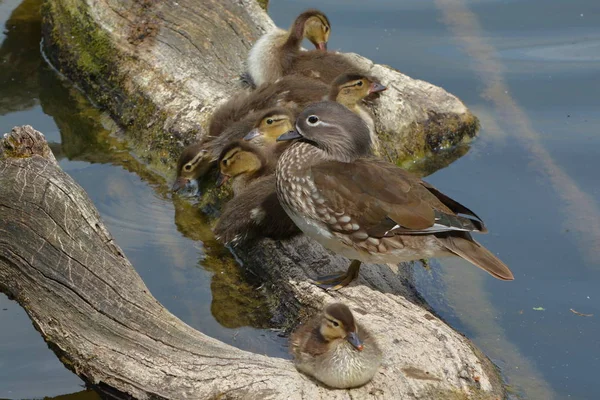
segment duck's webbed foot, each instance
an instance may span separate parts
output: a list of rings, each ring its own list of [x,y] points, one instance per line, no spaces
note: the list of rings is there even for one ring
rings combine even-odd
[[[319,277],[311,282],[321,288],[329,290],[337,290],[348,285],[355,279],[358,277],[360,268],[361,262],[357,260],[353,260],[350,265],[347,271],[337,273],[329,275]]]

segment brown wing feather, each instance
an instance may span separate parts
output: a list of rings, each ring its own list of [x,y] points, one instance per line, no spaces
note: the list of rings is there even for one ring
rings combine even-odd
[[[319,192],[325,199],[328,206],[335,210],[346,213],[370,235],[375,237],[390,236],[396,233],[408,234],[415,233],[424,233],[436,223],[436,218],[451,219],[452,224],[456,218],[453,208],[460,212],[469,210],[411,174],[391,164],[373,159],[359,159],[352,163],[344,163],[332,161],[321,163],[312,167],[311,171]],[[466,230],[463,224],[460,220],[455,224]],[[468,230],[477,230],[476,226]],[[448,230],[454,229],[450,224]]]

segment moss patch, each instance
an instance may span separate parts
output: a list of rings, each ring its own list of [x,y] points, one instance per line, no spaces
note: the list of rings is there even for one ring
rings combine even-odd
[[[414,122],[407,127],[403,136],[399,139],[396,133],[383,132],[379,135],[382,145],[382,153],[388,160],[404,167],[424,158],[434,156],[447,149],[470,142],[477,134],[479,127],[479,120],[472,114],[468,112],[462,115],[430,113],[425,121]]]

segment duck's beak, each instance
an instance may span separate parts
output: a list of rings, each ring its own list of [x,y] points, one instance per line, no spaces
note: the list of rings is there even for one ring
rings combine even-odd
[[[244,136],[243,140],[248,141],[249,141],[261,135],[261,133],[259,129],[258,128],[254,128]]]
[[[285,141],[297,139],[302,138],[302,137],[297,130],[291,130],[279,136],[276,140],[277,141]]]
[[[174,192],[178,192],[181,189],[189,184],[190,180],[186,178],[182,177],[178,177],[174,183],[172,187],[172,191]]]
[[[372,83],[369,89],[369,94],[374,93],[376,93],[384,91],[388,88],[387,87],[378,83]]]
[[[363,344],[358,335],[356,332],[351,332],[347,335],[346,339],[349,343],[355,347],[358,351],[362,351],[363,349]]]
[[[216,187],[218,188],[220,187],[228,181],[230,177],[221,173],[220,172],[218,178],[216,182]]]
[[[317,49],[322,51],[326,51],[327,49],[327,42],[319,42],[321,43],[317,43]]]

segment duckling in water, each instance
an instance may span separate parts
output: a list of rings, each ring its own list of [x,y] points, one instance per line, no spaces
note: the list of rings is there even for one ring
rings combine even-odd
[[[291,335],[290,342],[297,369],[333,388],[350,388],[363,385],[372,379],[381,364],[382,353],[375,340],[362,326],[356,323],[353,314],[346,305],[339,303],[334,303],[326,306],[322,314],[316,317],[300,327]]]
[[[326,16],[318,10],[310,9],[301,14],[296,18],[289,31],[277,29],[264,35],[257,41],[249,52],[247,65],[249,74],[253,82],[257,87],[265,83],[273,82],[285,75],[282,63],[283,59],[301,51],[301,42],[305,38],[312,42],[319,51],[325,51],[330,33],[330,23]]]
[[[252,129],[264,123],[268,125],[269,120],[276,120],[278,125],[287,120],[290,127],[294,119],[294,115],[284,108],[278,107],[265,110],[261,110],[252,112],[242,119],[232,124],[218,136],[210,137],[206,138],[200,142],[186,147],[183,151],[178,161],[177,170],[177,178],[171,189],[176,192],[202,177],[218,159],[224,148],[230,143],[235,140],[241,139]],[[257,146],[263,146],[265,141],[259,141],[253,144]]]
[[[220,172],[219,185],[231,179],[235,197],[226,204],[213,231],[219,240],[226,244],[236,244],[243,240],[265,237],[279,240],[289,238],[302,233],[299,229],[286,214],[279,203],[275,188],[275,177],[272,173],[276,161],[268,158],[273,154],[265,153],[259,148],[242,141],[232,143],[224,149],[219,160]]]

